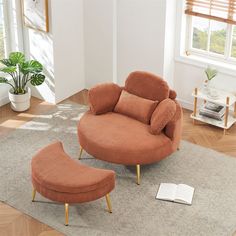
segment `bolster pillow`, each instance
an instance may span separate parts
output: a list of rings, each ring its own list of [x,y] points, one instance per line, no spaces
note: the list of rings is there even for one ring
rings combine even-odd
[[[121,94],[118,102],[115,107],[114,112],[116,112],[130,117],[142,122],[146,124],[150,124],[150,120],[153,113],[158,103],[158,102],[143,98],[127,92],[128,91],[123,90]]]
[[[161,132],[165,127],[172,119],[174,116],[176,112],[176,105],[174,101],[168,98],[160,102],[153,113],[151,119],[151,125],[150,132],[155,135],[157,135],[161,133]]]

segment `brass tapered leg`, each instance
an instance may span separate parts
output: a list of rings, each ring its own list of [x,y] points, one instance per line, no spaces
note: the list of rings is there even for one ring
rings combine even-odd
[[[32,202],[34,202],[36,194],[36,189],[33,188],[32,195]]]
[[[68,226],[69,216],[69,204],[67,203],[65,203],[65,226]]]
[[[79,158],[78,159],[80,160],[83,152],[83,148],[81,147],[80,146]]]
[[[137,179],[137,184],[140,185],[140,165],[136,165]]]
[[[106,197],[107,206],[110,214],[111,212],[112,214],[112,208],[109,194],[107,194]]]
[[[177,147],[178,152],[180,149],[180,147]]]

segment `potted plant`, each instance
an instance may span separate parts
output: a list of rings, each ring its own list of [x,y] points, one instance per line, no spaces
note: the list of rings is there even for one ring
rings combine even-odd
[[[207,80],[204,81],[204,88],[207,93],[211,92],[210,91],[210,84],[211,80],[217,76],[218,72],[216,69],[212,69],[212,68],[208,66],[206,70],[205,71],[206,77],[207,75]]]
[[[31,85],[36,86],[40,85],[45,81],[45,76],[42,72],[44,67],[36,60],[32,60],[26,61],[24,53],[19,52],[11,52],[8,59],[4,59],[0,61],[5,67],[1,68],[0,71],[7,75],[4,77],[0,77],[0,83],[8,84],[11,87],[9,91],[9,97],[11,104],[11,108],[15,111],[21,112],[26,110],[30,108],[31,89],[27,86],[29,82]]]

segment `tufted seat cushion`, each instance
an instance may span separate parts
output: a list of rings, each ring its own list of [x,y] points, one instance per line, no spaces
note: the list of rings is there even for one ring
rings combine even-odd
[[[115,184],[115,175],[113,171],[109,170],[98,169],[84,165],[79,162],[72,159],[65,153],[61,142],[56,142],[44,148],[35,155],[32,160],[32,181],[36,190],[44,196],[52,200],[62,202],[68,202],[66,203],[74,202],[76,203],[85,202],[97,199],[104,196],[114,188]]]
[[[173,152],[172,141],[162,132],[159,136],[150,134],[150,126],[141,122],[121,114],[111,112],[97,116],[94,116],[89,110],[81,119],[78,125],[78,131],[79,141],[82,147],[90,154],[99,159],[119,164],[131,165],[142,164],[147,164],[159,161]]]

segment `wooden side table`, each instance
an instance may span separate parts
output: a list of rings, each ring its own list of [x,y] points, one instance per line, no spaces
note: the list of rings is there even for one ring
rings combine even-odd
[[[224,134],[226,134],[226,132],[236,121],[236,98],[233,94],[218,90],[216,91],[221,95],[216,99],[214,99],[205,94],[202,89],[195,88],[193,93],[191,94],[194,98],[194,109],[192,114],[191,115],[194,125],[196,120],[212,125],[216,126],[223,129],[224,130]],[[225,106],[226,108],[224,119],[224,120],[220,121],[215,119],[200,115],[199,113],[198,106],[198,99],[200,99],[204,101],[205,104],[207,101],[220,105]],[[234,106],[234,112],[230,111],[230,107],[231,107]]]

